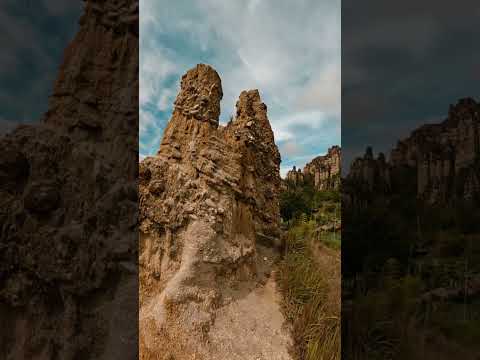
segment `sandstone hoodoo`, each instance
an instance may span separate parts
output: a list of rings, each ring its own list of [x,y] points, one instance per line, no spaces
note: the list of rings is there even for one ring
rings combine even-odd
[[[138,1],[103,1],[87,0],[79,31],[67,49],[43,121],[33,125],[23,125],[0,139],[0,294],[0,339],[2,359],[133,359],[137,354],[137,296],[138,277],[136,266],[138,256],[137,244],[138,96]]]
[[[310,179],[314,185],[315,189],[319,191],[328,190],[338,190],[340,185],[341,150],[340,146],[336,145],[329,148],[326,155],[316,157],[304,167],[303,171],[295,167],[287,173],[286,179],[293,184],[302,184],[306,179]]]
[[[222,323],[221,307],[224,316],[239,297],[239,289],[256,282],[262,275],[258,260],[259,243],[275,247],[279,238],[279,207],[278,196],[280,184],[279,168],[280,157],[267,116],[267,108],[256,89],[242,92],[236,105],[236,117],[226,126],[219,125],[220,103],[222,96],[221,80],[215,70],[201,63],[182,76],[180,92],[175,100],[173,114],[165,130],[158,154],[143,160],[140,164],[140,350],[142,359],[170,358],[183,359],[193,355],[207,359],[223,359],[227,351],[231,359],[242,359],[252,351],[257,350],[260,357],[273,353],[279,359],[289,358],[273,348],[286,340],[279,334],[265,332],[263,336],[270,339],[258,349],[260,339],[250,339],[239,333],[230,333],[235,326]]]

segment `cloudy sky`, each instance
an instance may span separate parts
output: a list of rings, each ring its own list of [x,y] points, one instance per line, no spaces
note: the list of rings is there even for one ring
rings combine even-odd
[[[383,151],[388,155],[390,149],[396,144],[397,140],[405,137],[419,125],[441,121],[447,116],[449,104],[456,103],[461,97],[471,97],[480,101],[480,47],[478,43],[480,36],[480,2],[476,0],[459,0],[454,3],[431,0],[406,0],[399,2],[376,0],[361,1],[355,0],[343,0],[342,5],[342,153],[345,169],[354,157],[363,154],[367,145],[371,145],[375,152]]]
[[[268,107],[268,113],[282,157],[282,175],[294,165],[301,166],[317,155],[325,153],[329,146],[340,143],[340,101],[341,78],[340,45],[340,0],[237,0],[233,1],[213,0],[180,0],[176,1],[158,0],[140,0],[140,153],[143,157],[157,152],[163,130],[171,114],[173,101],[179,88],[180,76],[198,63],[208,63],[218,71],[222,79],[223,91],[221,122],[225,123],[234,112],[234,106],[241,90],[258,88],[264,101]]]
[[[10,130],[19,123],[38,121],[47,108],[48,98],[52,90],[64,49],[73,37],[78,27],[78,21],[82,8],[82,1],[48,0],[1,0],[0,5],[0,102],[0,134]]]

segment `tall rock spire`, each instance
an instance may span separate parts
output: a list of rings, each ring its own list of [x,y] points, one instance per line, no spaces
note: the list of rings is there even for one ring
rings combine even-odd
[[[215,321],[220,304],[226,308],[233,305],[232,292],[235,286],[253,283],[263,276],[257,269],[259,241],[272,247],[279,244],[279,204],[278,195],[280,183],[279,169],[280,157],[266,113],[266,105],[262,103],[257,90],[242,92],[237,103],[237,116],[226,127],[218,124],[222,91],[220,77],[210,66],[201,64],[190,70],[182,77],[180,94],[176,98],[173,114],[164,132],[158,155],[143,160],[140,164],[140,229],[141,233],[140,252],[140,353],[146,357],[168,351],[173,358],[188,353],[211,359],[226,358],[217,351],[225,345],[216,342],[214,335],[219,329]]]

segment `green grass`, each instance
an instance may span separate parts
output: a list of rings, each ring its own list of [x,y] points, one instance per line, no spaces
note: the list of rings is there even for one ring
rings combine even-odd
[[[320,234],[320,241],[326,246],[332,249],[336,250],[340,250],[341,248],[341,236],[339,232],[335,233],[331,232],[327,232],[327,233]]]
[[[341,246],[340,231],[331,232],[321,226],[336,224],[340,221],[340,193],[336,191],[316,191],[310,183],[299,186],[290,185],[287,191],[282,193],[280,202],[282,218],[287,229],[285,256],[280,265],[278,279],[283,295],[283,308],[287,319],[293,326],[292,334],[294,342],[292,353],[295,360],[336,360],[341,358],[340,275],[339,250]]]
[[[293,354],[297,360],[333,360],[340,359],[340,343],[341,339],[340,324],[340,298],[332,298],[330,292],[331,280],[324,275],[330,273],[332,269],[321,269],[315,259],[309,244],[317,225],[314,220],[301,222],[288,231],[285,257],[280,267],[279,281],[284,297],[284,311],[288,319],[293,325],[293,336],[295,344]]]

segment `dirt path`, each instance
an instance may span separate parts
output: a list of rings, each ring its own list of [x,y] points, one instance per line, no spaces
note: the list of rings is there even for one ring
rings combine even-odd
[[[274,277],[272,275],[265,285],[258,288],[245,297],[222,308],[218,311],[215,323],[209,334],[213,345],[219,352],[211,359],[251,360],[292,360],[287,351],[291,341],[288,331],[284,327],[284,318],[280,310],[280,296],[276,288]]]
[[[285,319],[281,311],[281,297],[275,281],[275,267],[274,262],[275,256],[272,251],[264,248],[259,248],[257,256],[257,270],[261,281],[252,289],[244,289],[233,295],[229,303],[217,311],[215,322],[209,333],[212,349],[216,349],[212,353],[211,360],[292,360],[288,352],[292,342],[289,331],[286,327]]]

